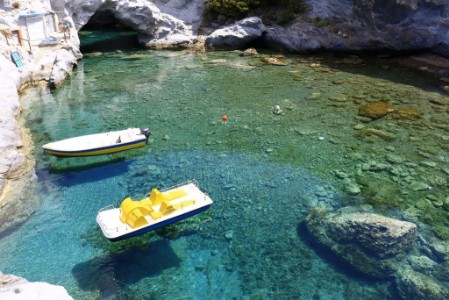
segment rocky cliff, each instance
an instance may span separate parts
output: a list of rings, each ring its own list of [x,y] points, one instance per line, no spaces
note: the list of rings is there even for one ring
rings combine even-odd
[[[203,0],[188,1],[184,0],[153,1],[139,0],[130,1],[124,0],[97,1],[71,1],[66,4],[68,15],[72,18],[77,30],[85,25],[96,12],[107,11],[119,21],[133,28],[140,33],[140,42],[149,48],[174,47],[185,47],[196,42],[199,35],[204,35],[209,40],[208,47],[215,49],[244,47],[256,40],[266,47],[284,51],[299,52],[321,50],[344,51],[371,51],[380,52],[430,50],[449,57],[449,2],[442,0],[412,0],[408,1],[396,0],[306,0],[307,12],[299,16],[286,26],[273,25],[269,26],[257,26],[257,32],[253,31],[255,24],[242,21],[219,28],[206,28],[201,24],[205,13]],[[227,38],[238,35],[241,39]],[[256,24],[262,23],[259,19]],[[249,38],[245,32],[249,32]]]
[[[310,9],[307,16],[301,16],[291,25],[284,28],[276,26],[266,34],[267,42],[279,49],[294,51],[314,50],[318,49],[338,51],[373,51],[377,52],[429,50],[449,57],[449,2],[444,0],[342,0],[308,0],[307,3]]]

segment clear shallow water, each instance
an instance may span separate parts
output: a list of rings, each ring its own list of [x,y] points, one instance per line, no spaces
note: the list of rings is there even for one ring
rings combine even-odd
[[[392,282],[368,280],[337,261],[332,255],[312,244],[302,223],[310,207],[321,205],[332,207],[369,204],[382,213],[413,218],[418,222],[426,222],[419,216],[429,211],[443,233],[446,228],[444,211],[438,205],[416,206],[417,200],[439,201],[448,191],[443,178],[448,164],[444,144],[448,129],[435,127],[431,117],[443,116],[447,107],[429,104],[429,99],[447,99],[436,82],[409,71],[396,69],[371,61],[355,65],[336,57],[289,56],[285,67],[263,65],[258,58],[242,58],[235,52],[191,53],[134,50],[123,52],[112,51],[83,59],[71,79],[57,91],[30,89],[23,96],[23,119],[32,132],[40,186],[37,192],[43,205],[21,228],[0,240],[0,271],[22,276],[32,281],[44,281],[63,285],[75,299],[227,299],[238,298],[273,299],[387,299],[395,297]],[[121,243],[109,243],[102,236],[95,223],[96,212],[107,204],[118,204],[126,195],[138,199],[155,187],[165,188],[194,178],[215,202],[210,210],[174,226]],[[40,146],[48,141],[125,127],[150,127],[153,132],[149,145],[143,148],[107,156],[73,159],[59,159],[42,155]],[[380,100],[388,101],[399,107],[411,107],[424,113],[420,120],[383,119],[364,124],[357,113],[361,104]],[[394,134],[393,140],[371,135],[360,136],[354,128],[358,123]],[[366,184],[361,195],[352,196],[347,193],[342,173],[354,182]],[[432,192],[416,191],[409,187],[415,180],[433,185]],[[403,163],[392,164],[386,157],[393,154],[402,158]],[[374,172],[370,168],[371,162],[391,166]],[[284,114],[273,115],[273,107],[279,104]],[[223,114],[228,115],[228,122],[222,123]],[[382,194],[373,192],[381,185]],[[320,63],[320,67],[311,67],[312,63]]]

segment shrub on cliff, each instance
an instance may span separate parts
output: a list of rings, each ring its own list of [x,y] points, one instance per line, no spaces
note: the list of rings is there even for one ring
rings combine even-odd
[[[260,16],[266,23],[274,22],[280,24],[290,22],[295,16],[295,15],[301,12],[306,8],[303,0],[206,0],[206,15],[209,20],[216,19],[217,16],[223,16],[229,19],[234,20],[240,19],[252,15]]]

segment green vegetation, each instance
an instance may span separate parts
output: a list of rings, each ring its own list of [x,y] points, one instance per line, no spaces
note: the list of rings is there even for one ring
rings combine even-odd
[[[319,18],[315,18],[310,21],[313,22],[316,26],[321,27],[328,26],[330,21]]]
[[[235,20],[249,16],[254,15],[260,16],[264,22],[269,23],[273,22],[279,24],[286,23],[293,20],[294,16],[305,10],[305,3],[301,0],[297,1],[293,0],[281,0],[277,1],[273,0],[206,0],[206,19],[217,21],[217,17],[221,16],[231,20]]]

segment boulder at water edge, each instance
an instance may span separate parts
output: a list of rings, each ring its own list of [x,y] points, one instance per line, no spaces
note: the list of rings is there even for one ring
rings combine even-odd
[[[306,219],[306,224],[309,231],[317,242],[327,247],[344,260],[361,272],[370,276],[381,278],[386,278],[391,276],[398,270],[400,262],[404,259],[407,253],[411,248],[416,237],[417,228],[415,224],[390,218],[372,213],[359,213],[338,211],[334,213],[329,213],[321,209],[312,209]]]

